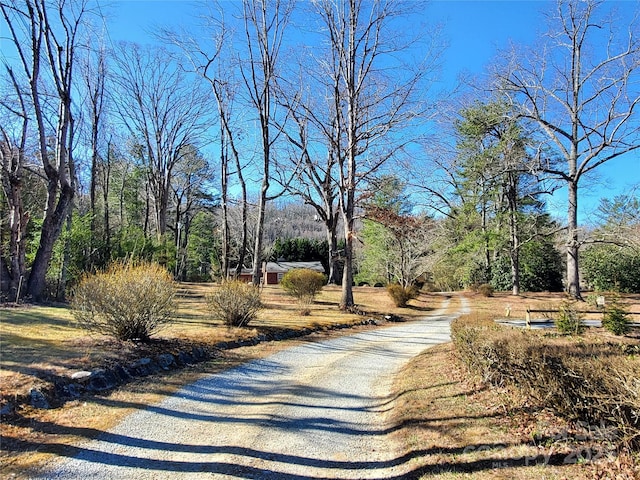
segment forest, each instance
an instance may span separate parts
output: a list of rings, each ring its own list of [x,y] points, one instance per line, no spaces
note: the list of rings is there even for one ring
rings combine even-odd
[[[3,50],[0,54],[0,283],[3,302],[65,300],[84,273],[98,271],[117,261],[151,261],[167,267],[177,281],[218,281],[239,275],[241,268],[251,268],[258,284],[263,260],[323,260],[329,283],[342,285],[341,309],[354,306],[352,285],[396,283],[449,291],[486,285],[501,291],[563,291],[579,299],[584,288],[640,293],[640,185],[612,198],[602,197],[588,224],[579,222],[578,201],[604,163],[618,162],[637,169],[640,144],[640,44],[637,17],[622,17],[605,1],[558,0],[537,45],[514,45],[499,54],[487,78],[441,92],[434,87],[440,57],[448,53],[436,30],[409,21],[423,3],[385,0],[244,0],[236,2],[204,2],[195,25],[158,28],[156,46],[108,42],[106,11],[94,0],[0,0]],[[549,213],[548,200],[563,191],[568,205],[562,217]]]

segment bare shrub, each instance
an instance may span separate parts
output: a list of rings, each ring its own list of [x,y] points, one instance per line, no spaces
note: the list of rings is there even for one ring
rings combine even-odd
[[[248,325],[251,321],[255,319],[259,311],[263,306],[260,296],[260,291],[258,287],[239,281],[223,282],[217,290],[207,297],[207,302],[210,314],[212,315],[213,319],[222,321],[227,326],[243,327]]]
[[[121,340],[137,339],[145,341],[162,327],[171,321],[174,311],[173,299],[176,293],[175,285],[168,271],[159,265],[150,263],[137,264],[131,263],[115,263],[104,271],[93,274],[85,274],[73,291],[71,303],[74,317],[81,327],[89,331],[109,335]]]
[[[606,425],[616,432],[617,441],[637,447],[640,443],[640,384],[640,363],[619,344],[581,338],[555,337],[532,331],[508,329],[467,316],[452,322],[452,339],[459,357],[470,372],[488,384],[508,387],[520,393],[520,398],[526,398],[530,408],[549,408],[569,420],[586,422],[590,425]]]
[[[494,288],[489,284],[485,283],[480,285],[477,288],[477,292],[481,295],[485,297],[493,297],[494,292]]]

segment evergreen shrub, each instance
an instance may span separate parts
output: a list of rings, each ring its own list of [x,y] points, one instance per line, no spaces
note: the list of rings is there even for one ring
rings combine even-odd
[[[603,313],[602,325],[606,330],[616,335],[624,335],[628,333],[630,329],[630,323],[628,313],[624,307],[620,304],[618,300],[614,298],[606,305],[604,315]]]
[[[559,308],[555,323],[557,330],[561,333],[578,335],[583,333],[585,327],[583,321],[583,313],[578,310],[575,302],[567,300],[562,303]]]

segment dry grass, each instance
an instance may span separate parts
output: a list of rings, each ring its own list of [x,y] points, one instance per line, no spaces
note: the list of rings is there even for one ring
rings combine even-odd
[[[27,391],[34,385],[34,379],[50,376],[68,375],[74,371],[95,367],[107,363],[136,355],[136,346],[130,343],[116,342],[99,335],[89,335],[77,326],[67,306],[47,307],[25,306],[17,308],[0,308],[0,398],[7,398]],[[212,284],[183,284],[177,302],[178,309],[175,322],[161,331],[156,339],[168,342],[193,342],[208,344],[254,336],[259,332],[277,329],[301,329],[306,327],[339,323],[352,323],[363,319],[359,315],[342,313],[338,308],[340,293],[339,287],[332,286],[326,287],[311,307],[311,315],[303,317],[299,313],[299,307],[295,299],[286,295],[278,286],[266,286],[261,294],[266,307],[260,314],[257,320],[244,329],[230,328],[210,319],[206,307],[205,297],[216,287]],[[383,289],[356,287],[355,296],[361,310],[372,313],[393,313],[409,319],[418,318],[434,303],[440,302],[435,295],[423,295],[415,301],[413,307],[406,309],[395,308]]]
[[[509,308],[511,317],[524,319],[527,308],[534,309],[545,309],[556,310],[568,297],[563,293],[551,293],[547,292],[535,293],[524,293],[518,296],[514,296],[507,292],[497,292],[491,297],[486,297],[476,293],[468,293],[467,297],[472,301],[474,314],[482,315],[487,314],[493,317],[505,317],[507,308]],[[621,305],[625,306],[632,315],[634,321],[640,321],[640,294],[625,294],[620,299]],[[576,305],[579,310],[588,311],[596,310],[593,306],[586,302],[581,302]],[[601,319],[601,314],[586,314],[585,319],[597,318]],[[605,293],[605,297],[610,296]]]
[[[573,424],[545,410],[529,413],[529,399],[518,397],[515,391],[482,385],[469,378],[456,355],[452,343],[427,350],[410,362],[398,376],[394,387],[397,400],[389,421],[396,425],[395,439],[406,448],[405,454],[411,459],[409,478],[440,479],[513,479],[517,480],[550,479],[604,479],[629,480],[639,478],[640,458],[639,453],[616,455],[611,438],[598,430],[599,424],[589,432],[583,425]],[[503,294],[490,298],[472,294],[466,294],[472,305],[473,316],[480,322],[490,321],[504,314],[504,304],[510,303],[512,317],[523,318],[526,308],[546,308],[562,301],[565,297],[560,294],[538,294],[519,297]],[[601,329],[589,329],[584,338],[597,343],[612,338],[610,334]],[[630,311],[640,312],[640,296],[634,294],[623,299]],[[558,336],[556,342],[570,341]],[[626,339],[630,343],[638,342],[634,339]]]
[[[427,350],[408,364],[398,377],[395,387],[397,398],[392,421],[399,426],[394,435],[396,440],[406,448],[406,455],[413,459],[408,463],[412,472],[408,478],[436,479],[440,480],[461,479],[483,480],[488,479],[517,480],[565,479],[602,479],[631,480],[635,478],[633,460],[629,455],[615,458],[606,442],[592,442],[582,441],[584,433],[565,421],[547,412],[530,415],[524,411],[509,407],[508,392],[500,389],[488,389],[468,381],[462,371],[458,368],[452,345],[446,344]],[[635,469],[640,465],[640,460],[636,458]]]
[[[72,445],[82,440],[92,438],[114,425],[128,413],[153,403],[202,376],[260,356],[265,356],[293,343],[289,341],[268,343],[220,353],[215,359],[190,368],[138,379],[106,395],[87,396],[80,401],[68,402],[62,409],[38,410],[27,407],[21,408],[17,417],[0,424],[1,449],[0,464],[3,478],[23,478],[28,469],[44,462],[52,455],[72,455],[75,451]],[[43,378],[68,375],[72,372],[142,355],[148,351],[130,342],[119,342],[100,336],[89,336],[77,327],[69,310],[66,306],[48,307],[24,307],[0,309],[0,397],[6,402],[40,384]],[[310,316],[300,316],[298,303],[276,286],[265,287],[262,294],[266,307],[255,322],[245,329],[229,328],[211,320],[206,310],[205,296],[216,286],[208,284],[183,284],[178,301],[178,311],[176,321],[160,333],[159,348],[167,344],[208,344],[253,336],[258,332],[276,329],[300,329],[312,326],[357,322],[368,317],[339,311],[340,288],[327,286],[310,307]],[[443,297],[433,294],[423,294],[406,309],[396,309],[382,288],[356,287],[354,293],[359,310],[367,314],[393,314],[409,319],[421,317],[427,311],[440,305]]]
[[[465,384],[460,375],[452,366],[449,346],[427,351],[404,371],[397,411],[403,416],[397,435],[405,441],[414,456],[413,465],[427,474],[442,470],[441,478],[581,478],[582,467],[514,467],[492,469],[492,461],[508,462],[531,451],[529,446],[522,444],[521,433],[511,429],[515,418],[524,425],[522,418],[504,410],[499,392],[478,391],[475,386]],[[214,359],[191,368],[139,379],[104,396],[90,396],[51,410],[21,409],[18,418],[0,425],[2,449],[0,453],[0,470],[5,478],[22,478],[27,469],[44,461],[52,455],[74,455],[74,443],[94,437],[112,426],[133,410],[143,408],[202,376],[259,356],[264,356],[290,345],[290,341],[269,343],[221,353]],[[42,376],[61,375],[141,353],[136,345],[88,335],[76,327],[68,308],[54,307],[0,308],[0,396],[7,399],[36,385]],[[246,329],[231,329],[211,321],[206,311],[205,297],[214,285],[184,284],[180,295],[176,322],[158,334],[164,342],[209,343],[251,336],[260,331],[354,322],[366,317],[341,312],[338,308],[340,293],[339,287],[326,287],[311,307],[310,316],[300,316],[298,303],[276,286],[265,287],[262,295],[267,308],[260,313],[259,318]],[[428,311],[439,307],[444,297],[436,294],[423,294],[404,309],[396,308],[384,290],[371,287],[356,287],[354,293],[359,309],[367,314],[396,314],[408,320],[420,318]],[[497,293],[492,299],[468,293],[473,311],[502,315],[507,305],[511,305],[511,317],[523,316],[527,307],[538,308],[563,301],[560,294],[539,294],[516,297]],[[624,297],[632,312],[640,313],[640,295]],[[532,419],[528,419],[527,429],[543,429]],[[453,470],[473,472],[468,474],[446,473]],[[484,447],[494,445],[489,451]]]

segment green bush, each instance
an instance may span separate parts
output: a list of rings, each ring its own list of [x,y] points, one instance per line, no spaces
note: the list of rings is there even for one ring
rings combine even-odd
[[[584,272],[585,281],[598,291],[614,291],[626,293],[640,293],[640,253],[630,248],[613,245],[600,245],[590,246],[581,256],[581,267]]]
[[[112,336],[121,340],[130,340],[137,339],[145,341],[162,327],[171,321],[174,311],[173,301],[176,291],[175,284],[166,269],[156,264],[149,263],[135,264],[130,262],[113,264],[107,270],[93,274],[85,274],[74,289],[71,304],[73,315],[81,327],[89,331]]]
[[[602,326],[608,331],[616,335],[624,335],[628,333],[630,329],[630,323],[626,309],[616,299],[612,299],[605,308],[602,321]]]
[[[219,320],[228,326],[243,327],[248,325],[251,321],[255,319],[259,310],[263,307],[260,296],[260,291],[258,287],[239,281],[223,282],[217,290],[207,297],[207,302],[210,314],[215,320]]]
[[[555,322],[556,327],[560,333],[578,335],[583,333],[585,327],[583,321],[583,315],[576,307],[576,303],[572,301],[564,301],[560,306]]]
[[[398,284],[388,284],[387,287],[387,291],[394,303],[396,307],[400,307],[403,308],[407,306],[408,301],[417,297],[419,292],[417,290],[414,286],[404,287]]]
[[[303,269],[292,269],[285,273],[280,283],[281,287],[290,295],[296,298],[301,305],[310,305],[316,296],[322,289],[326,281],[325,276],[317,271],[301,268]]]

